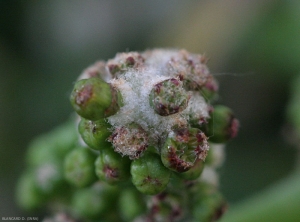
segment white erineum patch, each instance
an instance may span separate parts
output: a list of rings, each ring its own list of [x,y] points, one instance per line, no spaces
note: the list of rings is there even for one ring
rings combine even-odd
[[[192,95],[189,101],[188,106],[185,110],[183,110],[182,114],[188,118],[191,116],[193,117],[204,118],[209,118],[209,109],[208,105],[205,100],[200,94],[199,92],[192,92],[191,95]]]
[[[145,64],[150,67],[154,67],[161,72],[161,75],[169,75],[170,73],[170,69],[168,65],[172,59],[178,58],[179,55],[178,50],[174,50],[170,49],[169,50],[163,49],[156,49],[154,50],[147,51],[143,54],[145,55],[147,59],[146,58]]]
[[[128,69],[117,77],[109,81],[113,86],[119,90],[122,95],[124,104],[121,108],[118,113],[108,118],[109,123],[115,128],[128,125],[134,122],[138,124],[146,131],[147,131],[151,141],[155,143],[157,142],[157,138],[161,138],[167,135],[175,125],[181,127],[187,127],[189,118],[201,118],[205,119],[209,117],[208,106],[204,99],[199,92],[188,92],[191,96],[188,105],[185,110],[175,114],[167,116],[161,116],[154,111],[149,102],[149,95],[154,85],[167,79],[174,78],[178,78],[179,74],[185,75],[188,70],[184,64],[177,63],[176,61],[181,61],[184,56],[189,57],[186,51],[155,49],[157,50],[147,51],[141,55],[145,58],[145,64],[137,68]]]
[[[122,106],[118,113],[108,118],[109,123],[116,127],[114,128],[128,125],[133,122],[137,123],[145,130],[149,133],[151,139],[162,136],[169,132],[174,125],[178,124],[183,125],[187,124],[186,120],[180,114],[176,114],[168,116],[161,116],[155,113],[149,102],[149,95],[154,85],[164,80],[169,79],[169,77],[161,75],[160,70],[148,68],[143,68],[141,69],[131,69],[125,73],[119,76],[118,79],[114,79],[110,81],[112,85],[118,89],[122,95],[123,99],[124,106]]]

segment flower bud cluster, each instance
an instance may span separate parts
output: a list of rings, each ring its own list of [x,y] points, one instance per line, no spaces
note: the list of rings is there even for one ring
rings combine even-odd
[[[157,49],[140,52],[119,53],[111,60],[97,62],[83,71],[75,84],[70,97],[70,101],[77,115],[76,127],[64,130],[73,133],[69,139],[52,132],[39,138],[29,149],[28,155],[30,170],[26,171],[19,184],[19,201],[24,208],[34,209],[43,204],[40,198],[48,197],[48,202],[61,201],[65,209],[76,218],[97,220],[100,218],[115,221],[163,221],[198,220],[209,221],[219,213],[225,202],[217,190],[218,180],[216,171],[223,159],[223,144],[236,136],[239,124],[232,111],[227,107],[219,105],[212,105],[218,96],[218,83],[206,67],[207,60],[205,56],[193,54],[183,50],[172,50]],[[62,187],[68,187],[63,195],[56,192]],[[117,211],[110,206],[116,203],[121,208]],[[197,200],[194,196],[204,197],[203,201]],[[66,146],[56,147],[59,142]],[[62,200],[53,196],[63,196]],[[133,203],[126,204],[127,199]],[[206,198],[210,205],[206,206]],[[51,140],[46,139],[51,134]],[[22,194],[23,189],[28,194]],[[78,134],[74,131],[78,128]],[[197,213],[201,207],[201,213]]]

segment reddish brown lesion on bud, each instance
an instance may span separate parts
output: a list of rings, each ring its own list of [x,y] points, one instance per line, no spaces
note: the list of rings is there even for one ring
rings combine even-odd
[[[135,60],[132,56],[128,56],[130,57],[127,57],[125,62],[127,66],[131,67],[134,66],[135,62]]]
[[[120,70],[120,67],[116,64],[112,64],[108,65],[108,68],[111,74],[114,75]]]
[[[155,92],[155,93],[159,94],[161,91],[162,85],[161,81],[160,83],[157,83],[153,88],[153,89]]]
[[[181,142],[187,143],[189,140],[189,130],[186,128],[181,128],[177,130],[176,129],[176,133],[175,137],[176,141]]]
[[[168,146],[169,151],[168,156],[168,160],[171,168],[177,171],[178,172],[184,172],[190,169],[193,165],[192,163],[185,161],[181,159],[180,158],[175,148],[170,146],[169,148]]]
[[[147,176],[143,181],[142,183],[145,184],[151,184],[159,186],[161,185],[161,180],[160,182],[157,178],[153,178],[149,176]]]
[[[105,165],[103,171],[105,174],[106,178],[110,178],[117,179],[119,176],[118,172],[115,168],[111,168],[109,165]]]
[[[82,88],[83,89],[78,90],[76,96],[75,101],[77,105],[81,106],[85,106],[88,102],[92,96],[93,94],[93,87],[91,85],[87,85]]]

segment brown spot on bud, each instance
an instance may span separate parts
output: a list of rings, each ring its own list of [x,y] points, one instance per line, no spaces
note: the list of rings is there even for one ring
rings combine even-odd
[[[108,68],[111,74],[113,75],[117,73],[120,69],[121,68],[117,65],[115,64],[112,64],[108,65]]]
[[[117,170],[113,168],[112,169],[109,165],[105,165],[103,170],[105,174],[106,178],[118,178],[119,175],[118,174]]]
[[[93,93],[93,87],[91,85],[87,85],[85,86],[77,92],[77,94],[75,100],[76,104],[80,106],[85,106],[88,102],[91,97],[92,97]]]
[[[149,176],[148,176],[143,180],[143,184],[149,184],[150,183],[151,184],[160,186],[161,184],[161,183],[157,178],[153,178]]]
[[[132,56],[128,56],[130,57],[127,57],[125,62],[127,66],[131,66],[130,67],[134,66],[135,62],[134,58]]]
[[[168,159],[170,166],[170,168],[174,169],[178,172],[184,172],[191,168],[192,166],[192,164],[183,160],[178,157],[180,156],[176,153],[176,149],[173,147],[168,147],[169,150]]]
[[[180,83],[177,79],[173,78],[169,80],[174,84],[174,85],[179,86]]]
[[[187,143],[189,140],[189,130],[186,128],[182,128],[177,130],[176,131],[176,141],[181,142],[183,142]]]

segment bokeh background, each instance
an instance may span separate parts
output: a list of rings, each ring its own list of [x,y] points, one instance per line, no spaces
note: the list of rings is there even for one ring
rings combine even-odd
[[[280,181],[293,172],[297,154],[296,149],[288,143],[283,133],[287,127],[285,112],[290,94],[289,87],[294,77],[300,74],[300,0],[218,0],[214,1],[204,0],[199,1],[189,0],[151,0],[110,0],[62,1],[58,0],[30,1],[2,0],[0,5],[0,216],[22,216],[26,214],[17,207],[14,197],[15,184],[25,166],[24,157],[29,141],[40,133],[46,132],[66,120],[72,111],[68,98],[74,81],[84,68],[100,59],[106,60],[113,57],[117,52],[142,50],[159,47],[184,48],[195,53],[203,53],[210,58],[208,65],[211,71],[220,82],[220,98],[219,103],[227,105],[233,109],[241,124],[239,136],[227,144],[227,157],[224,167],[220,170],[221,180],[221,190],[231,205],[236,204]]]

